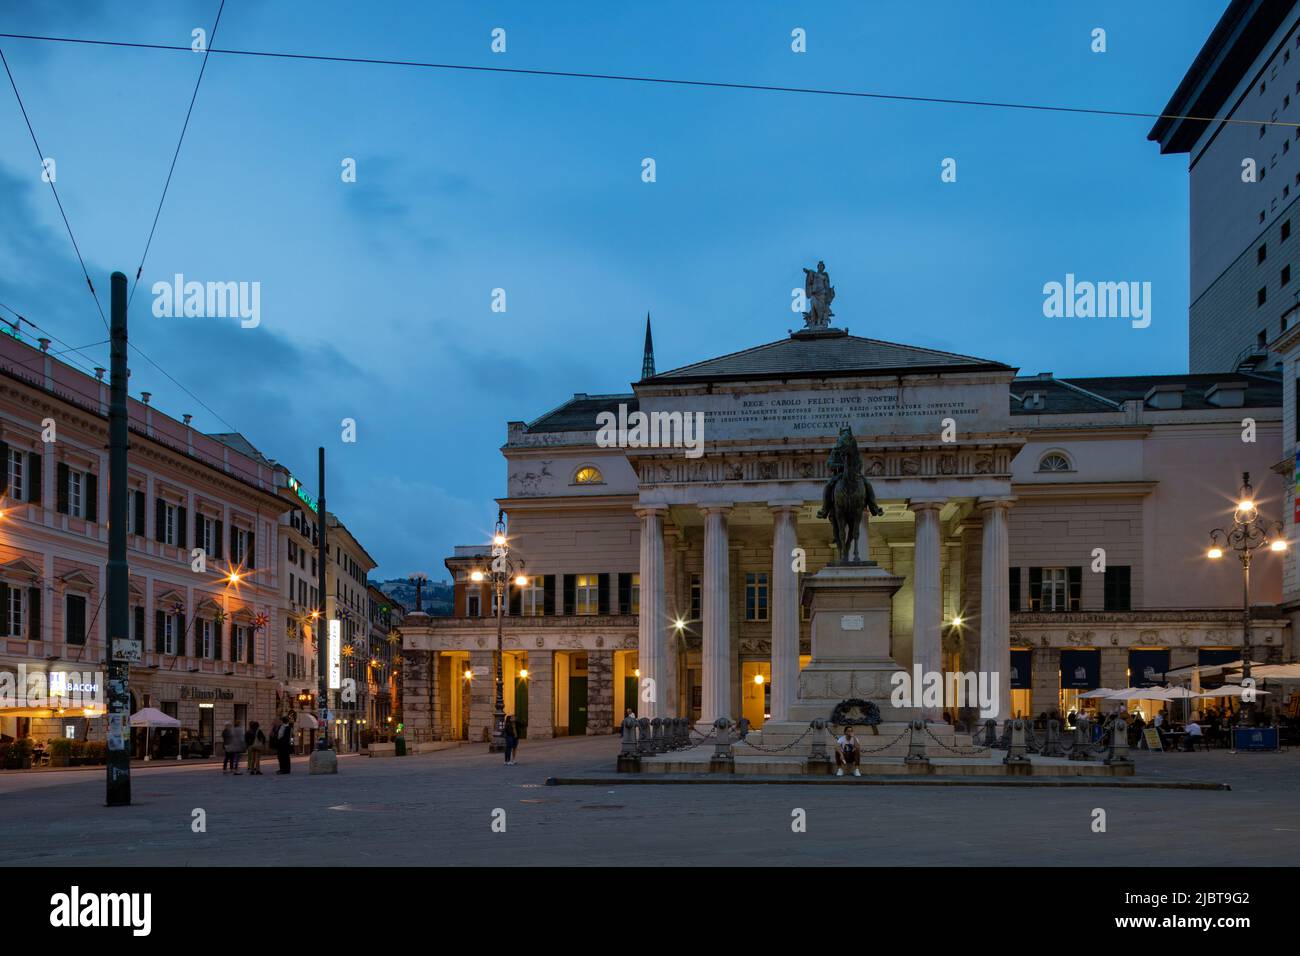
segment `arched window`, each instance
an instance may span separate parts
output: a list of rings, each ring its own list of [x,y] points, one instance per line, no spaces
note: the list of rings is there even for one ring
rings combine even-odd
[[[584,484],[600,484],[604,483],[603,475],[595,466],[583,466],[577,470],[574,476],[573,483],[581,485]]]
[[[1049,452],[1040,459],[1037,470],[1040,472],[1051,473],[1069,472],[1074,470],[1072,464],[1066,455],[1061,452]]]

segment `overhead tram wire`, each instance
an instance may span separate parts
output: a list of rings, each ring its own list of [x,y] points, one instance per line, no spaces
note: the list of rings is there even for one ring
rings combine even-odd
[[[203,59],[179,137],[146,243],[128,298],[128,309],[132,301],[141,276],[144,264],[150,249],[183,142],[205,72],[211,44],[215,38],[224,7],[225,0],[221,0],[214,24],[208,37]]]
[[[64,352],[54,354],[68,355],[72,353],[77,353],[79,358],[86,360],[80,353],[87,349],[100,345],[107,344],[107,340],[80,347],[74,347],[64,340],[26,317],[3,302],[0,302],[0,308],[10,312],[17,321],[13,322],[0,318],[4,322],[19,331],[21,324],[26,324],[50,339],[64,346]],[[69,363],[86,374],[93,375],[93,366],[81,365],[69,358]]]
[[[1163,119],[1210,123],[1215,122],[1249,125],[1300,127],[1300,123],[1272,120],[1157,113],[1137,111],[899,94],[853,90],[830,89],[636,75],[518,68],[365,57],[221,48],[209,46],[205,52],[238,56],[472,72],[641,83],[706,88],[834,96],[902,102],[1062,113],[1124,118]],[[0,38],[149,50],[194,52],[190,46],[11,33],[0,33]]]
[[[53,177],[46,176],[73,246],[82,269],[85,279],[106,331],[110,330],[96,291],[87,269],[74,234],[58,193]],[[45,154],[41,149],[15,80],[2,50],[0,48],[0,61],[3,65],[12,87],[38,156],[38,161],[44,170]]]

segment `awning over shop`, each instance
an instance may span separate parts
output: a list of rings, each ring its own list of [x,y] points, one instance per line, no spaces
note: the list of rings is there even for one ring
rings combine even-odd
[[[296,715],[295,726],[296,730],[316,730],[319,726],[319,722],[315,716],[306,712],[301,712]]]
[[[1060,657],[1060,684],[1063,689],[1091,690],[1100,686],[1100,650],[1062,650]]]
[[[1158,685],[1163,683],[1170,664],[1170,649],[1146,649],[1144,650],[1130,650],[1129,657],[1130,685],[1138,688]]]
[[[1009,682],[1010,689],[1032,689],[1032,650],[1017,650],[1013,649],[1010,653],[1011,668]]]

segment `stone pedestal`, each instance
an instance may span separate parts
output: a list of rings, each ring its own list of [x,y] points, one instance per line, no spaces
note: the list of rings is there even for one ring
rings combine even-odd
[[[890,703],[893,675],[903,670],[890,654],[891,599],[905,581],[885,571],[873,562],[830,565],[803,582],[801,600],[811,610],[811,662],[799,673],[797,699],[790,704],[789,719],[806,726],[814,718],[829,719],[836,705],[847,699],[859,699],[876,704],[884,723],[908,722],[919,716],[915,707],[895,708]]]
[[[309,757],[309,775],[326,774],[337,774],[337,753],[333,750],[324,750],[318,749],[312,751]]]

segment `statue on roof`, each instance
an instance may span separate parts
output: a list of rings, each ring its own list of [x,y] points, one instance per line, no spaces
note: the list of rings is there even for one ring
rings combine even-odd
[[[836,295],[823,261],[818,261],[816,272],[805,267],[805,296],[810,310],[802,314],[808,329],[820,329],[829,327],[830,321],[834,314],[831,310],[830,305]]]

